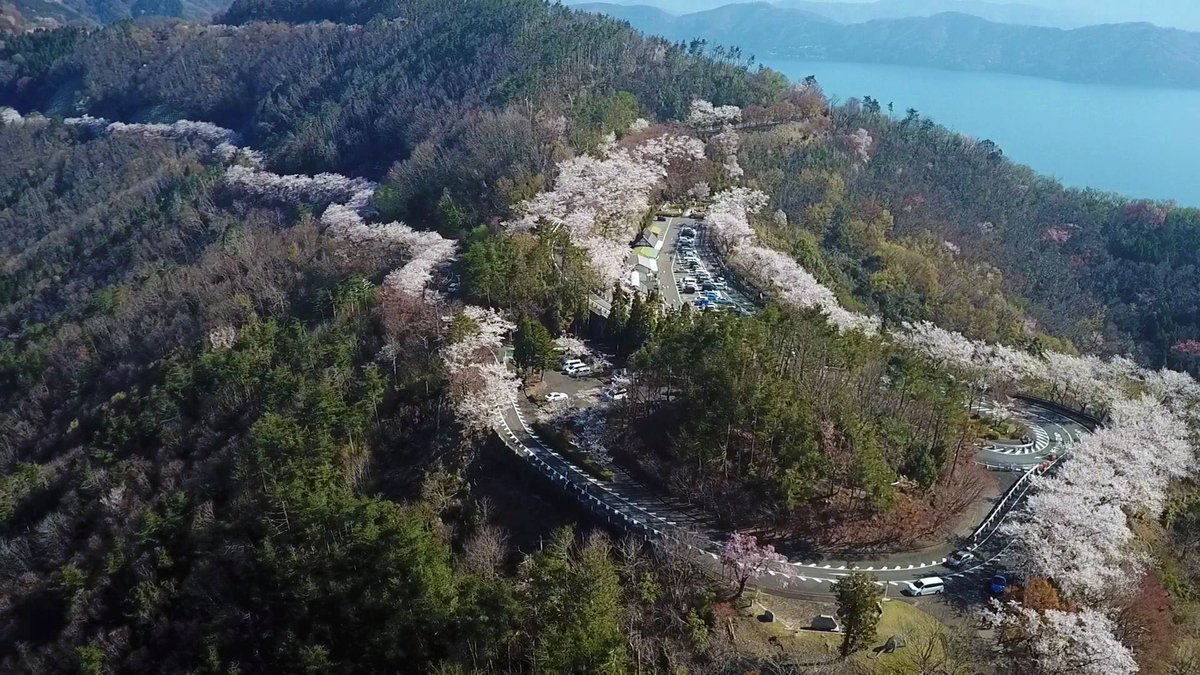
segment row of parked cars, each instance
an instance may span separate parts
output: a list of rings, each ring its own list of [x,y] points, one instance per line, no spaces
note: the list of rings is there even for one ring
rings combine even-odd
[[[567,375],[574,378],[587,376],[593,374],[593,367],[577,357],[564,357],[562,360],[562,372]]]
[[[708,309],[733,304],[724,293],[728,287],[728,283],[723,277],[714,275],[705,267],[695,248],[695,229],[686,227],[681,230],[676,263],[678,271],[686,275],[679,281],[679,290],[685,294],[701,294],[695,301],[697,308]]]

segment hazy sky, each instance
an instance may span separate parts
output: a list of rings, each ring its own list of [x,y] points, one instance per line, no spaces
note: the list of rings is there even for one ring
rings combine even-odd
[[[999,4],[1019,4],[1032,5],[1067,13],[1083,22],[1094,23],[1137,21],[1147,21],[1161,25],[1200,31],[1200,0],[986,0]],[[658,6],[679,13],[705,10],[721,5],[755,0],[597,0],[630,4],[642,4]],[[877,0],[823,0],[830,2],[873,2]],[[590,0],[567,0],[572,4]],[[787,0],[770,0],[782,4],[787,4]],[[942,0],[951,5],[954,0]]]

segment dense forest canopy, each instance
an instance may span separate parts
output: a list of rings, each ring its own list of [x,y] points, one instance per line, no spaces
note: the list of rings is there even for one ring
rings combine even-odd
[[[744,108],[744,130],[698,134],[687,168],[666,161],[654,201],[744,182],[773,196],[751,225],[757,236],[833,288],[845,306],[880,316],[885,327],[931,319],[976,339],[1042,349],[1130,351],[1149,365],[1197,366],[1200,335],[1196,276],[1197,211],[1066,189],[1006,160],[992,144],[959,137],[914,114],[892,119],[871,100],[831,108],[814,81],[790,85],[777,73],[749,68],[738,52],[644,37],[622,23],[536,0],[242,0],[212,25],[174,21],[33,32],[0,44],[0,106],[0,190],[0,670],[111,672],[345,671],[354,672],[625,672],[637,663],[649,670],[709,672],[760,664],[722,630],[722,590],[684,556],[556,530],[570,515],[534,496],[453,403],[463,384],[444,356],[488,330],[486,308],[508,311],[542,345],[588,316],[588,293],[607,290],[588,254],[560,228],[509,226],[535,196],[560,183],[560,167],[672,135],[700,99]],[[974,394],[948,370],[880,337],[839,333],[815,313],[773,306],[756,318],[659,314],[656,299],[635,296],[603,338],[644,382],[626,426],[632,450],[658,439],[641,468],[668,483],[680,481],[730,520],[799,531],[819,525],[953,512],[973,486],[961,456],[977,432],[965,406]],[[230,184],[231,168],[253,182],[270,171],[370,186],[364,212],[410,237],[440,232],[461,252],[454,266],[425,272],[449,291],[441,305],[405,304],[393,297],[389,271],[423,253],[350,250],[331,233],[330,212],[374,233],[358,214],[331,199],[260,200]],[[1185,543],[1195,510],[1185,498],[1171,513]],[[152,125],[182,119],[218,124],[233,132],[185,122],[183,135]]]

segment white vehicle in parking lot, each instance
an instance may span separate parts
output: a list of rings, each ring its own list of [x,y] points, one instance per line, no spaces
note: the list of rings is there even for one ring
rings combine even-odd
[[[561,392],[553,392],[546,394],[545,398],[549,402],[559,402],[568,400],[569,396],[565,393]]]
[[[908,583],[903,593],[910,596],[915,597],[940,594],[945,591],[945,581],[938,576],[924,578]]]
[[[582,377],[592,373],[592,368],[585,364],[580,365],[574,365],[569,367],[564,370],[565,374],[571,377]]]

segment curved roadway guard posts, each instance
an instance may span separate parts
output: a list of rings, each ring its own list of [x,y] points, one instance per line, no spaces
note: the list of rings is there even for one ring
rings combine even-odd
[[[941,547],[942,555],[898,554],[868,563],[792,560],[772,564],[750,584],[772,594],[828,600],[833,582],[855,570],[870,573],[887,586],[903,586],[914,579],[934,575],[954,580],[990,570],[1007,547],[998,530],[1031,488],[1033,478],[1053,469],[1069,453],[1082,434],[1095,427],[1097,421],[1030,398],[1018,398],[1015,416],[1030,432],[1030,442],[1010,445],[997,444],[981,450],[977,461],[992,470],[1022,472],[970,536],[963,547],[975,554],[977,563],[949,574],[943,567],[950,546]],[[497,410],[496,432],[507,446],[603,522],[651,541],[672,541],[691,549],[706,567],[720,569],[720,554],[729,533],[711,526],[706,516],[689,506],[655,493],[617,466],[611,481],[599,481],[549,448],[533,431],[516,396],[509,394],[509,405]],[[668,306],[683,304],[674,275],[674,254],[658,273],[658,285]],[[670,218],[666,251],[671,251],[680,225],[702,228],[700,221],[686,218]],[[712,248],[700,246],[707,265],[725,270]],[[593,295],[590,303],[594,311],[606,317],[609,307],[607,299]],[[750,303],[744,291],[733,298],[738,306]],[[985,412],[994,405],[986,401],[977,407]]]

